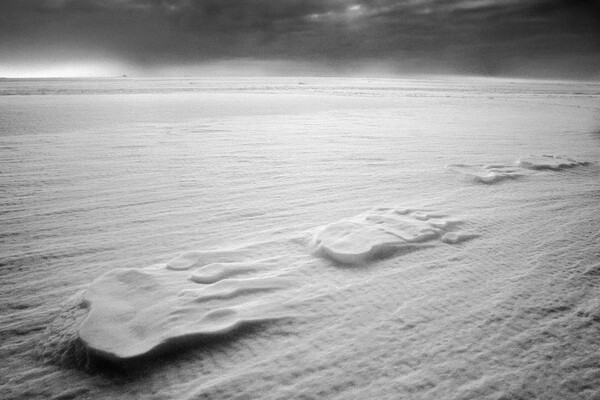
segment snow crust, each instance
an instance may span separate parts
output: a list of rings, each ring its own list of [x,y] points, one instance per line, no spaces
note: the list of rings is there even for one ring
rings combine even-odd
[[[430,242],[440,238],[444,239],[448,236],[447,232],[462,221],[443,219],[441,214],[411,209],[377,208],[363,214],[327,225],[319,230],[312,240],[311,244],[315,252],[336,262],[347,264],[359,264],[375,259],[389,257],[395,254],[415,250],[420,247],[421,243]],[[475,234],[461,234],[462,239],[477,237]]]
[[[84,297],[89,306],[89,313],[79,329],[79,336],[86,347],[96,355],[113,360],[120,360],[138,357],[156,350],[167,350],[183,341],[198,340],[208,337],[223,336],[244,325],[272,320],[282,316],[273,311],[269,294],[294,285],[291,281],[275,277],[232,278],[236,275],[241,275],[272,267],[268,261],[247,263],[209,263],[205,260],[219,259],[230,260],[235,258],[235,252],[193,252],[181,256],[165,266],[141,269],[115,269],[96,279],[87,290]],[[172,265],[182,266],[182,259],[195,266],[172,270]]]

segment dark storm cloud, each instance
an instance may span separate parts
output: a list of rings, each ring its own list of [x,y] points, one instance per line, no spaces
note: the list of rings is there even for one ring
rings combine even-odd
[[[600,51],[600,0],[592,0],[284,0],[1,0],[0,5],[0,63],[8,58],[37,59],[48,57],[110,57],[143,66],[177,65],[237,58],[319,62],[336,66],[350,65],[356,61],[382,62],[398,71],[451,72],[485,74],[533,73],[596,77]]]

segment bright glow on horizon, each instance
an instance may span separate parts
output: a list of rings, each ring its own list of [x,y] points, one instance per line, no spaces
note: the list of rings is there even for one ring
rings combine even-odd
[[[120,63],[110,62],[72,61],[74,62],[58,62],[43,64],[0,64],[0,77],[9,78],[78,78],[109,77],[120,76],[127,73],[129,68]]]

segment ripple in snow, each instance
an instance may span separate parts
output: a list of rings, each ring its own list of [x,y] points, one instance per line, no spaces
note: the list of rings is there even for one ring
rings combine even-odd
[[[195,252],[179,257],[179,261],[186,260],[185,264],[190,266],[181,270],[171,269],[167,266],[142,269],[115,269],[96,279],[84,294],[90,310],[79,330],[79,337],[85,346],[95,354],[113,360],[123,360],[143,355],[155,350],[164,349],[190,339],[221,335],[226,334],[245,324],[285,317],[272,306],[277,303],[271,294],[294,285],[291,281],[263,273],[260,277],[248,278],[247,274],[275,270],[275,262],[271,260],[244,263],[212,262],[219,259],[228,261],[236,257],[224,252]],[[244,279],[228,279],[234,276],[244,276]],[[182,266],[184,262],[175,262],[176,266]],[[210,260],[210,264],[201,261]]]
[[[447,243],[456,243],[473,238],[475,234],[451,232],[454,226],[459,225],[460,221],[442,219],[443,215],[424,211],[388,208],[378,208],[350,219],[339,221],[328,225],[319,230],[312,239],[311,244],[315,252],[334,261],[346,264],[360,264],[374,259],[388,257],[401,252],[411,251],[421,247],[422,243],[440,239]]]

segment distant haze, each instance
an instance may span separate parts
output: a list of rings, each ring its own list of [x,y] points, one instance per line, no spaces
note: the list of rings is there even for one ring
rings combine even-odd
[[[390,76],[408,74],[462,74],[466,75],[582,79],[600,79],[600,0],[207,0],[0,0],[0,76],[8,77],[157,75],[170,76],[195,75],[351,75]]]

